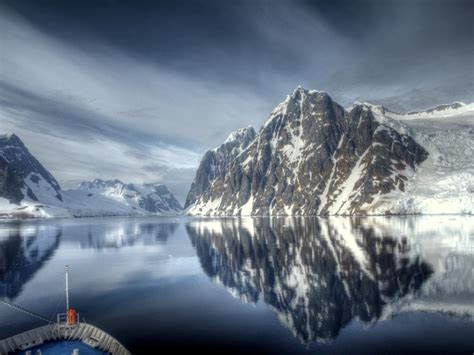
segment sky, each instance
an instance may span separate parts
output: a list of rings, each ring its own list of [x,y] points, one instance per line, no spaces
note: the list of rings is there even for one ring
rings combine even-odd
[[[72,187],[78,182],[95,178],[116,179],[131,183],[156,182],[167,184],[180,201],[184,201],[200,160],[205,151],[221,144],[233,130],[250,124],[258,130],[275,106],[298,86],[326,91],[340,104],[348,106],[355,100],[382,104],[395,111],[417,110],[455,101],[474,102],[474,2],[470,0],[356,0],[352,1],[266,0],[231,0],[108,1],[0,0],[0,133],[17,133],[29,149],[58,180],[64,189]]]

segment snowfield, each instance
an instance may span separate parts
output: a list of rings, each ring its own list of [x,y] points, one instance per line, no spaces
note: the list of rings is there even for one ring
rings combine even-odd
[[[10,203],[7,199],[0,197],[0,219],[34,218],[47,218],[70,217],[74,217],[64,206],[60,207],[42,204],[35,201],[27,200],[29,199],[24,200],[18,205]]]
[[[428,158],[420,164],[412,178],[408,181],[405,192],[398,191],[379,197],[380,205],[370,212],[374,214],[382,213],[389,208],[393,213],[408,214],[472,214],[474,210],[474,104],[454,103],[456,104],[439,106],[447,109],[431,109],[414,113],[402,114],[385,111],[383,118],[390,120],[401,127],[407,127],[409,133],[429,154]]]

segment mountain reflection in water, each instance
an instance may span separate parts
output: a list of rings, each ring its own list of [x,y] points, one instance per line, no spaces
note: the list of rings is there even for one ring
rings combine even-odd
[[[127,222],[117,223],[99,223],[91,224],[87,223],[57,224],[46,221],[44,225],[40,222],[37,224],[33,223],[26,227],[20,222],[13,222],[6,224],[0,232],[0,296],[13,300],[21,293],[24,284],[31,280],[34,276],[53,255],[60,245],[64,230],[69,240],[78,243],[79,248],[97,250],[114,249],[141,244],[146,246],[166,243],[169,236],[173,234],[177,227],[176,223],[165,223],[147,222],[131,223]]]
[[[52,227],[32,226],[29,228],[23,228],[18,224],[13,224],[12,228],[8,230],[8,234],[0,235],[0,296],[6,297],[12,299],[18,296],[22,290],[23,285],[33,278],[36,272],[41,269],[46,261],[50,259],[60,244],[61,232],[59,228]]]
[[[106,249],[116,249],[127,246],[133,246],[137,244],[148,245],[165,244],[169,236],[173,234],[176,229],[177,225],[173,223],[161,223],[144,222],[140,223],[122,223],[117,225],[111,224],[99,224],[92,227],[86,226],[83,235],[87,235],[87,239],[79,241],[82,248],[92,248],[97,250]]]
[[[136,218],[70,219],[0,222],[0,297],[39,314],[52,317],[64,306],[64,265],[71,265],[71,293],[74,304],[91,323],[99,325],[118,338],[134,353],[154,353],[175,351],[240,352],[251,350],[262,353],[305,353],[309,350],[324,353],[380,353],[391,349],[392,353],[428,352],[449,353],[471,351],[474,311],[474,218],[467,216],[412,216],[406,217],[347,218],[343,217],[315,218]],[[39,321],[1,305],[0,310],[0,339],[42,325]]]
[[[422,285],[433,273],[432,267],[415,252],[412,242],[406,237],[396,237],[379,234],[372,226],[365,226],[357,220],[345,218],[315,219],[245,219],[194,221],[187,225],[187,230],[205,271],[213,280],[224,285],[232,294],[246,302],[256,303],[260,297],[273,308],[282,322],[304,343],[316,342],[326,342],[336,337],[341,329],[353,319],[357,319],[370,324],[391,315],[391,305],[415,296]]]

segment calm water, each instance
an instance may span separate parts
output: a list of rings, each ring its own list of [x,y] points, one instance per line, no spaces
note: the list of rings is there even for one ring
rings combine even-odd
[[[474,218],[446,216],[397,218],[261,219],[134,219],[126,218],[7,222],[0,223],[0,295],[14,303],[51,319],[65,307],[63,266],[70,264],[71,303],[88,322],[100,327],[117,338],[134,353],[163,350],[188,351],[284,353],[387,353],[416,352],[473,354],[474,347]],[[4,338],[44,323],[0,304],[0,338]]]

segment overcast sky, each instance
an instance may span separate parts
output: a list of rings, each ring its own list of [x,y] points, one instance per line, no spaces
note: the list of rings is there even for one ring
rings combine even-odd
[[[458,101],[474,102],[474,2],[470,0],[328,1],[187,0],[153,1],[45,1],[1,0],[0,5],[0,133],[16,132],[34,154],[66,188],[80,180],[97,178],[118,178],[126,182],[161,182],[167,184],[182,202],[187,192],[202,154],[222,142],[231,131],[250,124],[258,129],[275,106],[298,85],[326,91],[341,104],[348,105],[355,100],[381,103],[394,110],[405,111]]]

